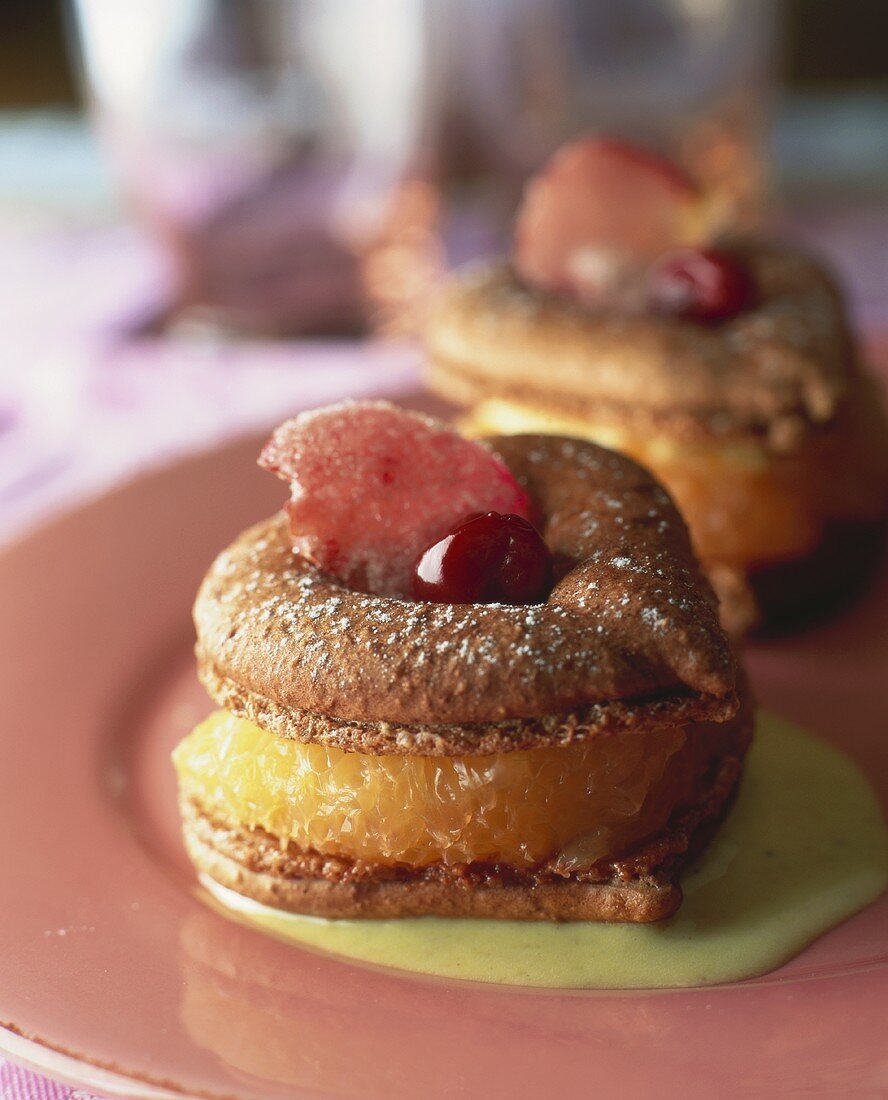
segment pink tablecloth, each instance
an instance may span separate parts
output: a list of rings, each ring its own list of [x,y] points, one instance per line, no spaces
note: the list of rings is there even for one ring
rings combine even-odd
[[[0,285],[8,297],[0,302],[0,540],[61,506],[68,506],[152,463],[161,462],[224,437],[277,422],[295,407],[406,386],[414,376],[419,353],[406,345],[385,344],[229,342],[209,335],[156,338],[133,335],[162,292],[163,273],[150,250],[125,230],[97,234],[85,231],[0,242]]]
[[[0,1099],[5,1100],[93,1100],[92,1095],[81,1090],[70,1088],[21,1068],[12,1063],[0,1060]]]

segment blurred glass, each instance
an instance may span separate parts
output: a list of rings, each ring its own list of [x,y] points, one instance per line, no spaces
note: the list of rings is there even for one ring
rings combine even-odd
[[[777,5],[768,0],[492,0],[474,7],[464,0],[465,16],[473,25],[464,40],[460,97],[478,149],[490,151],[525,174],[563,141],[589,128],[635,139],[678,159],[700,182],[723,191],[740,217],[755,216],[762,200],[768,119],[773,92],[772,69]]]
[[[370,327],[409,331],[417,325],[424,298],[446,263],[504,243],[523,179],[562,141],[589,128],[633,136],[675,156],[703,181],[719,189],[740,218],[754,217],[762,200],[774,5],[762,0],[380,0],[74,0],[86,80],[100,132],[132,205],[175,258],[180,290],[176,312],[242,329],[274,333],[348,332]]]

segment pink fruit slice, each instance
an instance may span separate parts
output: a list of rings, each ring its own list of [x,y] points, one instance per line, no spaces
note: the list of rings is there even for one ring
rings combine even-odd
[[[650,152],[612,139],[591,136],[562,147],[528,184],[515,228],[514,264],[520,275],[533,285],[554,291],[571,293],[590,304],[606,299],[620,282],[673,246],[697,243],[705,221],[703,200],[697,188],[670,162]]]
[[[422,551],[469,513],[494,510],[529,517],[530,500],[500,458],[484,444],[466,439],[442,423],[381,401],[332,406],[307,413],[280,425],[262,451],[260,465],[291,483],[291,498],[287,506],[294,548],[354,588],[382,595],[410,597],[412,569]]]

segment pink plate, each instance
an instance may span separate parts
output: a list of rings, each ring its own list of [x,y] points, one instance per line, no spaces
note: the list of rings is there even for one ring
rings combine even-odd
[[[763,980],[700,990],[647,993],[553,993],[422,978],[356,965],[277,942],[214,913],[201,899],[180,843],[169,749],[209,707],[193,676],[189,608],[199,579],[216,552],[238,531],[280,505],[281,487],[254,466],[260,440],[250,438],[150,474],[27,537],[0,555],[0,690],[6,716],[0,734],[0,1050],[23,1062],[96,1091],[131,1096],[412,1098],[619,1095],[884,1094],[888,1087],[888,899],[884,898]],[[888,723],[888,575],[869,599],[825,629],[753,651],[750,664],[764,704],[847,747],[871,774],[888,805],[884,736]]]

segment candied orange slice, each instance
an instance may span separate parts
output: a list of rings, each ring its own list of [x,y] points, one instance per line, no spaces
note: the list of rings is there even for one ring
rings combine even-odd
[[[383,863],[422,866],[439,861],[452,865],[484,860],[526,868],[564,852],[566,871],[618,852],[663,827],[675,806],[691,794],[699,753],[682,729],[670,728],[597,737],[574,745],[471,757],[375,756],[286,740],[221,710],[199,725],[172,754],[183,794],[226,825],[262,829],[282,840],[324,854]]]

